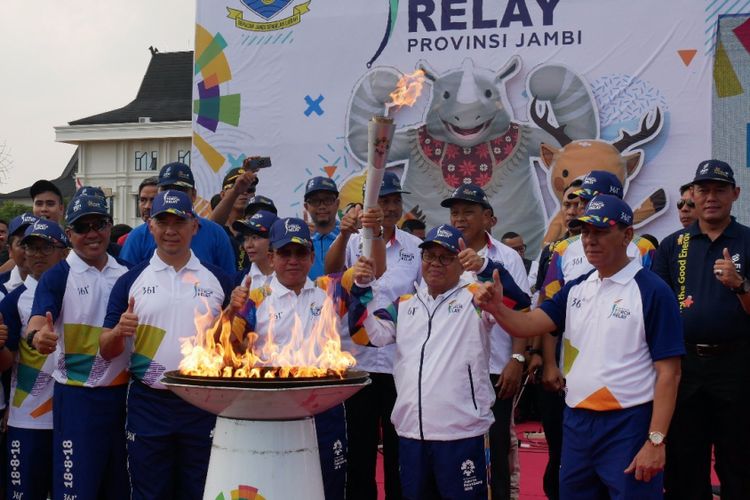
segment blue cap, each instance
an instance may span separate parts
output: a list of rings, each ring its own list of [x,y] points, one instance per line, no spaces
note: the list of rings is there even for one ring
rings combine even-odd
[[[261,195],[255,195],[248,199],[247,204],[245,208],[245,214],[253,213],[259,210],[265,210],[273,213],[278,214],[277,209],[272,199]]]
[[[633,223],[633,214],[629,205],[617,196],[612,195],[598,194],[588,204],[583,215],[573,220],[568,225],[570,229],[587,223],[599,228],[606,228],[620,223],[626,226],[631,226]]]
[[[87,215],[100,215],[110,217],[110,216],[107,206],[107,202],[105,198],[98,196],[84,196],[86,195],[73,198],[68,207],[66,214],[66,221],[69,225],[71,224],[80,218]]]
[[[736,186],[732,168],[725,162],[720,160],[713,159],[700,162],[697,168],[695,176],[692,182],[695,183],[707,181],[712,181],[725,182]]]
[[[306,200],[312,194],[316,192],[323,191],[331,192],[337,194],[339,193],[335,182],[331,179],[327,177],[321,176],[317,176],[319,177],[314,177],[308,180],[306,184],[304,199]]]
[[[177,190],[166,190],[158,193],[154,199],[152,206],[151,213],[152,218],[164,213],[168,213],[173,214],[182,218],[195,217],[192,202],[188,194]]]
[[[589,200],[599,194],[613,195],[621,199],[623,196],[623,186],[619,179],[613,173],[606,171],[595,170],[588,173],[584,178],[582,184],[579,189],[570,194],[571,198],[577,196],[585,200]]]
[[[8,235],[13,235],[20,230],[25,230],[30,225],[34,223],[40,219],[35,216],[30,212],[25,212],[20,215],[12,219],[8,225]]]
[[[378,196],[381,197],[396,193],[401,194],[411,194],[407,191],[404,191],[401,186],[399,177],[395,173],[388,171],[386,171],[382,180]]]
[[[269,237],[270,230],[273,224],[278,218],[274,213],[264,210],[260,210],[250,217],[243,220],[237,220],[232,225],[233,229],[243,234],[256,234],[263,237]]]
[[[195,188],[195,182],[192,171],[188,165],[180,162],[173,162],[163,166],[159,173],[158,182],[158,186],[162,187],[177,186],[188,188]]]
[[[479,186],[475,184],[465,184],[455,189],[450,198],[445,199],[441,203],[441,207],[450,207],[455,201],[463,201],[478,204],[487,209],[492,209],[487,196],[483,189]]]
[[[308,225],[302,219],[296,218],[280,218],[275,221],[271,227],[270,234],[270,241],[271,247],[275,250],[280,248],[288,244],[293,243],[299,244],[308,247],[312,247],[312,242]]]
[[[68,246],[69,244],[68,240],[62,227],[57,223],[53,221],[45,219],[40,219],[26,228],[23,239],[20,241],[23,243],[34,237],[42,238],[54,244]]]
[[[456,254],[460,252],[459,243],[459,239],[463,238],[461,231],[450,225],[444,224],[431,229],[427,234],[423,242],[418,247],[423,248],[431,244],[437,244]]]
[[[97,196],[105,198],[104,192],[101,188],[92,186],[83,186],[78,189],[74,195],[74,198],[80,196]]]

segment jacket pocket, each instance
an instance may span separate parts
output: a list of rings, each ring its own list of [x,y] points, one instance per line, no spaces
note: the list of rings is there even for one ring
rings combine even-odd
[[[476,400],[474,384],[471,367],[470,365],[467,365],[469,382],[472,402],[475,410],[478,410],[478,408]]]

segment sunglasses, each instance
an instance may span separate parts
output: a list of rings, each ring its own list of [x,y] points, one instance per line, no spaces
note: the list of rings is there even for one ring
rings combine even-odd
[[[91,231],[101,232],[105,230],[110,226],[111,222],[107,219],[101,219],[94,222],[83,222],[77,221],[70,225],[72,231],[78,234],[87,234]]]
[[[677,206],[678,210],[683,208],[686,204],[689,208],[695,208],[695,202],[692,200],[686,200],[682,199],[677,202]]]

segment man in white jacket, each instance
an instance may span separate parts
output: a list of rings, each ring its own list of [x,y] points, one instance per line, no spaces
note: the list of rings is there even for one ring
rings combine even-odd
[[[422,273],[425,284],[412,295],[403,295],[389,305],[368,285],[372,278],[372,267],[369,259],[361,258],[355,267],[355,285],[351,292],[354,299],[349,310],[350,333],[355,341],[380,346],[396,342],[396,355],[394,369],[397,398],[391,418],[399,438],[399,459],[403,494],[407,498],[422,499],[445,498],[488,498],[487,432],[494,419],[491,410],[496,395],[489,379],[489,335],[493,322],[491,317],[479,311],[473,301],[472,283],[462,278],[464,268],[476,265],[477,253],[463,248],[461,232],[448,224],[432,229],[422,244]],[[508,273],[500,264],[487,260],[479,271],[478,278],[489,278],[497,269],[504,286],[508,286],[506,305],[520,310],[529,306],[529,297],[520,291]]]

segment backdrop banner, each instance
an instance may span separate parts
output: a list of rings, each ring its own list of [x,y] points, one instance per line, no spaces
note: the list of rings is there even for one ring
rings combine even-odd
[[[251,155],[271,156],[273,167],[261,172],[258,193],[274,198],[282,216],[302,215],[305,180],[318,175],[331,176],[340,187],[342,202],[361,201],[367,150],[367,120],[383,112],[400,76],[421,69],[426,84],[415,106],[389,109],[397,125],[387,165],[402,177],[406,216],[423,218],[429,227],[448,221],[448,211],[439,204],[458,185],[475,182],[487,192],[498,220],[494,235],[513,230],[525,237],[532,257],[543,241],[555,238],[564,230],[556,216],[563,187],[593,168],[611,170],[623,180],[626,200],[635,209],[638,231],[661,237],[679,228],[675,204],[679,186],[691,179],[698,161],[711,157],[711,97],[716,25],[721,9],[710,9],[711,2],[660,1],[512,0],[197,0],[192,165],[203,199],[219,192],[222,175]]]

